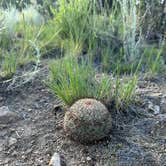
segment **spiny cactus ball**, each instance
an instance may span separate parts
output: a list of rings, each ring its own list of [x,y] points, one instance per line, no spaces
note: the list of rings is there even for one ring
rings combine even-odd
[[[112,121],[111,116],[108,110],[107,109],[101,102],[94,99],[81,99],[74,103],[66,113],[64,119],[64,129],[67,135],[68,136],[72,139],[76,141],[78,141],[82,143],[91,143],[91,142],[99,140],[107,136],[112,126]]]

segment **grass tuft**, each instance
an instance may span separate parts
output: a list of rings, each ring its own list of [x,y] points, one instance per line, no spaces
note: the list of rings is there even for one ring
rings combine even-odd
[[[50,79],[47,84],[52,91],[57,97],[61,101],[65,104],[65,105],[70,106],[76,101],[83,98],[93,98],[101,101],[106,104],[115,102],[114,108],[118,109],[118,110],[125,106],[129,105],[134,96],[137,83],[137,77],[135,76],[131,78],[129,79],[131,80],[125,79],[127,80],[120,81],[120,77],[115,77],[117,78],[113,79],[109,76],[105,74],[100,74],[99,77],[91,62],[89,61],[82,60],[78,62],[77,58],[71,57],[67,57],[64,59],[62,59],[58,61],[52,62],[50,65]]]
[[[107,77],[102,78],[100,81],[96,81],[95,76],[96,72],[91,63],[87,61],[82,60],[78,63],[77,59],[72,57],[68,57],[63,60],[56,61],[50,64],[50,81],[48,84],[51,89],[60,100],[65,104],[69,106],[79,99],[84,98],[94,98],[98,100],[105,101],[109,100],[111,89],[110,79]]]

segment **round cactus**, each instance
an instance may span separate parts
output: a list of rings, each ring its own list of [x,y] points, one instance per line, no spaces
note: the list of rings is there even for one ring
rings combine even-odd
[[[66,113],[64,119],[64,129],[67,135],[72,139],[76,141],[78,141],[82,143],[87,143],[99,140],[107,136],[109,133],[112,126],[112,121],[111,116],[109,112],[105,106],[100,102],[94,99],[81,99],[74,103]]]

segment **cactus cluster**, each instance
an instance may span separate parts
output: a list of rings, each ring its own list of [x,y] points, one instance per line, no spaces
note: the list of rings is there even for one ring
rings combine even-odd
[[[82,143],[90,143],[95,141],[100,140],[108,135],[112,126],[112,121],[110,112],[107,109],[101,102],[94,99],[80,99],[72,105],[68,111],[66,113],[64,119],[64,129],[67,135],[68,136],[73,140],[78,141]]]

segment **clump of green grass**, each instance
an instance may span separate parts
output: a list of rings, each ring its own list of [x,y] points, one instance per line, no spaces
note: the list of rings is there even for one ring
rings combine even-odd
[[[16,43],[12,43],[11,46],[11,47],[15,47],[15,51],[17,52],[18,58],[18,65],[23,65],[29,62],[34,61],[35,61],[36,56],[36,51],[32,45],[30,44],[32,43],[36,43],[34,44],[40,45],[41,41],[39,39],[43,29],[43,26],[36,26],[27,24],[23,22],[24,23],[21,23],[17,24],[16,29],[17,34],[21,36],[16,38]]]
[[[71,1],[63,0],[59,0],[58,2],[59,6],[58,9],[52,9],[54,14],[55,28],[59,30],[59,39],[61,39],[61,43],[62,47],[73,53],[75,55],[79,55],[83,49],[85,45],[85,43],[89,41],[88,40],[93,33],[90,26],[92,22],[92,15],[94,8],[95,0],[94,0],[94,4],[92,1],[86,0],[82,3],[82,1],[80,0],[69,0]]]
[[[165,41],[163,41],[160,45],[159,47],[153,46],[149,47],[147,46],[144,50],[143,54],[144,58],[142,63],[143,63],[145,67],[146,77],[151,78],[152,78],[158,73],[162,72],[164,70],[165,72],[164,65],[164,57],[163,59],[164,51],[164,45]]]
[[[11,53],[6,53],[3,60],[1,65],[1,69],[0,76],[4,79],[8,79],[12,78],[16,71],[17,65],[17,61],[16,57],[17,58],[15,54]]]
[[[65,58],[51,63],[50,66],[50,78],[48,84],[49,87],[52,91],[57,97],[57,98],[61,100],[65,105],[70,106],[76,101],[82,98],[94,98],[101,101],[106,104],[111,103],[115,103],[115,108],[119,109],[125,105],[128,105],[133,98],[135,89],[137,84],[136,77],[136,76],[129,80],[131,81],[126,81],[120,82],[120,81],[119,77],[115,78],[115,80],[113,80],[107,75],[101,75],[100,79],[96,79],[95,76],[97,72],[90,61],[84,60],[79,61],[75,58],[71,57],[67,57]]]
[[[110,79],[105,77],[99,82],[96,81],[94,75],[95,77],[96,72],[88,61],[83,61],[82,59],[80,63],[79,64],[77,59],[69,57],[64,59],[65,60],[61,60],[51,63],[50,68],[50,81],[48,84],[51,89],[59,99],[69,106],[79,99],[84,98],[93,98],[104,101],[108,99],[110,96],[111,88]]]
[[[61,40],[59,35],[60,29],[56,29],[56,24],[54,20],[50,19],[47,23],[43,25],[39,39],[39,44],[40,48],[44,53],[52,49],[57,48],[61,48],[61,44],[60,46],[59,41]]]
[[[36,50],[32,44],[33,43],[35,43],[35,45],[39,45],[39,39],[43,26],[40,26],[32,25],[27,22],[23,20],[22,21],[15,23],[15,25],[12,24],[10,28],[6,28],[1,31],[3,32],[0,36],[0,40],[1,50],[2,54],[0,56],[1,60],[0,69],[0,75],[5,79],[13,78],[12,77],[15,73],[17,67],[33,61],[37,61],[35,60],[38,59]],[[9,20],[4,20],[4,24],[8,26],[7,22],[9,22]],[[9,29],[12,29],[12,33],[9,33]],[[7,16],[6,19],[8,19]]]
[[[126,106],[127,106],[134,102],[134,98],[136,94],[135,92],[137,85],[137,83],[138,79],[136,75],[134,75],[129,77],[124,78],[126,77],[124,77],[120,79],[120,77],[118,76],[116,76],[114,87],[113,97],[116,109],[118,110],[126,108]]]

